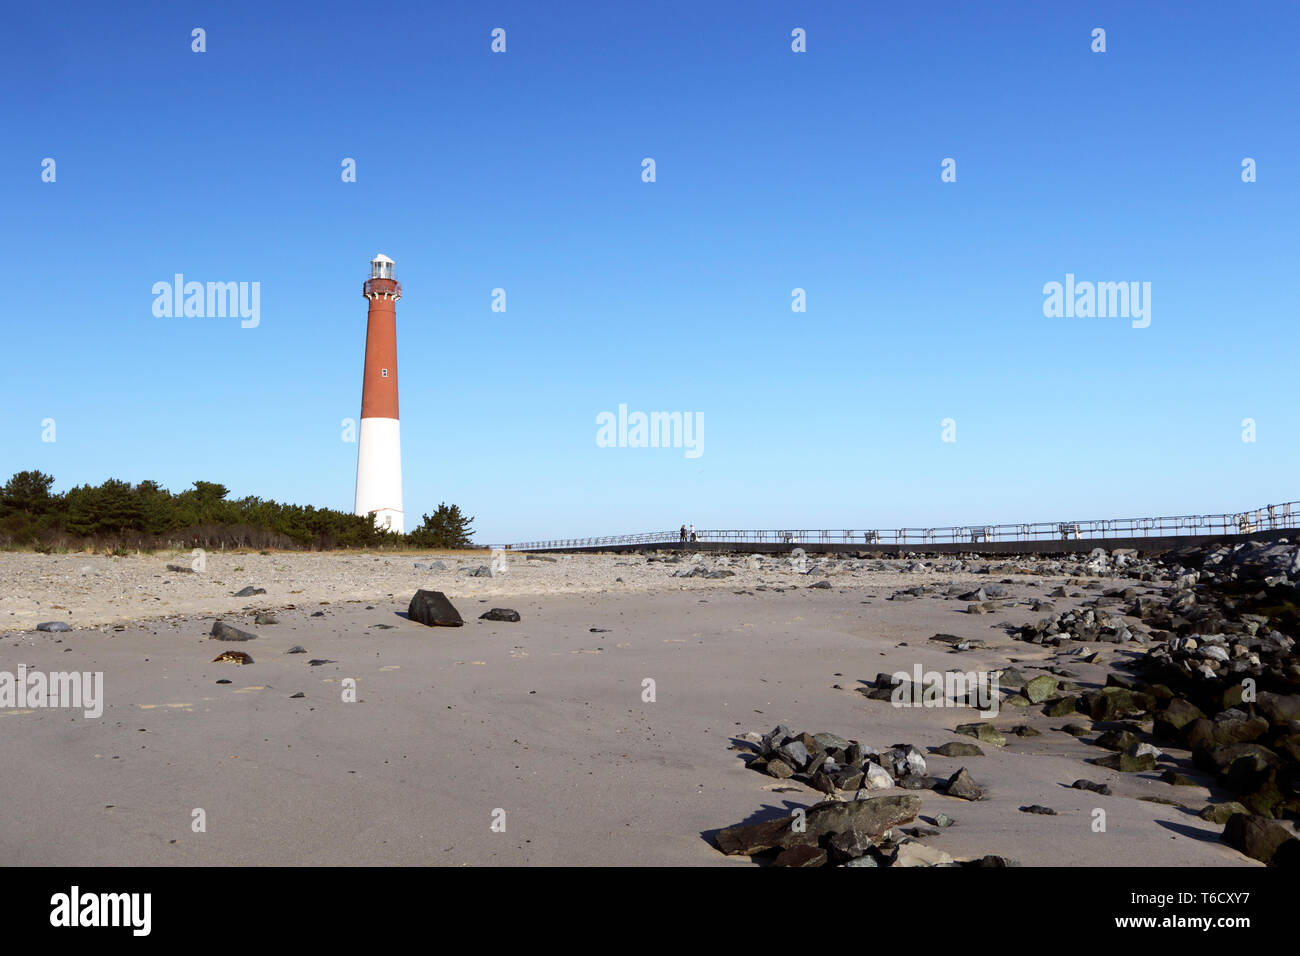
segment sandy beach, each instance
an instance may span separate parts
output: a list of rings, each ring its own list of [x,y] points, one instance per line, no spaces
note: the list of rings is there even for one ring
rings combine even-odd
[[[985,756],[946,758],[929,753],[977,715],[969,707],[899,708],[857,692],[880,672],[1018,667],[1030,676],[1058,664],[1084,687],[1104,684],[1107,663],[1138,651],[1102,644],[1102,662],[1088,665],[1061,649],[1015,643],[1002,628],[1033,619],[1029,604],[1063,579],[1017,574],[995,613],[969,614],[964,602],[934,595],[891,602],[890,594],[923,583],[992,584],[996,576],[899,563],[832,561],[821,575],[798,574],[785,560],[730,560],[734,578],[673,578],[682,567],[635,556],[581,556],[549,562],[511,558],[505,575],[470,577],[488,556],[264,554],[211,555],[200,575],[168,572],[181,556],[0,555],[0,670],[78,670],[104,673],[103,717],[62,709],[0,709],[0,757],[7,768],[8,812],[0,823],[0,862],[7,864],[752,865],[747,857],[725,857],[709,841],[719,828],[781,815],[824,798],[807,785],[746,769],[742,736],[784,723],[796,731],[833,732],[881,749],[907,742],[926,752],[931,774],[945,777],[964,766],[990,793],[978,803],[924,790],[919,825],[944,812],[957,822],[926,842],[961,860],[995,853],[1029,866],[1259,865],[1219,841],[1221,828],[1195,815],[1214,794],[1212,778],[1191,769],[1187,752],[1167,748],[1160,767],[1176,767],[1206,785],[1170,787],[1154,773],[1119,773],[1083,762],[1107,751],[1056,729],[1068,721],[1008,706],[991,722],[1008,735],[1006,747],[984,746]],[[408,601],[418,586],[445,591],[467,621],[462,628],[428,628],[405,618]],[[216,617],[258,636],[231,644],[208,637]],[[931,638],[940,632],[985,643],[960,654]],[[477,616],[492,606],[518,610],[519,623],[481,621]],[[1079,777],[1111,785],[1109,797],[1069,787]],[[74,629],[60,634],[32,631],[36,622],[63,619]],[[251,654],[251,665],[212,662],[231,648]],[[1054,817],[1020,812],[1034,803],[1053,808]],[[251,598],[230,596],[248,584],[267,590]],[[278,624],[254,625],[257,612],[275,612]],[[1042,732],[1025,738],[1007,732],[1022,723]],[[1095,809],[1105,810],[1105,832],[1094,832]],[[344,701],[347,678],[355,680],[356,702]],[[646,678],[654,681],[654,702],[642,699]],[[201,810],[207,831],[194,833],[195,810]],[[415,569],[437,559],[447,570]]]

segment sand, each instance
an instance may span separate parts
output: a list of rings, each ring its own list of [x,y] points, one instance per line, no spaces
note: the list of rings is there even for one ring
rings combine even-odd
[[[881,671],[991,668],[1056,660],[1055,651],[1012,641],[996,625],[1037,618],[1023,602],[988,615],[971,615],[955,600],[885,601],[896,590],[926,581],[997,581],[966,573],[834,570],[824,591],[780,561],[759,572],[733,560],[736,578],[679,580],[642,557],[584,556],[554,563],[513,560],[504,576],[472,579],[456,571],[417,572],[409,555],[210,555],[204,575],[165,572],[169,556],[3,555],[0,562],[0,669],[103,671],[106,689],[103,717],[90,720],[78,710],[0,709],[0,759],[6,769],[7,812],[0,821],[0,862],[9,865],[263,864],[470,865],[754,865],[719,853],[708,840],[718,828],[780,814],[823,798],[811,788],[746,769],[735,737],[784,723],[797,731],[831,731],[882,748],[905,742],[927,749],[958,738],[952,728],[977,716],[964,708],[897,708],[854,691]],[[927,842],[960,859],[998,853],[1030,866],[1215,866],[1255,864],[1218,841],[1220,829],[1194,815],[1213,793],[1205,787],[1170,787],[1151,774],[1119,774],[1082,762],[1106,752],[1054,729],[1067,721],[1007,707],[994,725],[1030,724],[1044,732],[967,759],[928,756],[932,774],[946,776],[963,766],[990,791],[978,804],[923,791],[922,820],[944,811],[958,822]],[[413,590],[422,586],[446,591],[468,622],[461,628],[426,628],[402,616]],[[1060,581],[1023,574],[1007,586],[1013,602],[1043,595]],[[259,636],[239,645],[207,639],[217,615]],[[958,655],[929,639],[936,631],[977,638],[990,646]],[[1085,685],[1104,682],[1105,669],[1061,657]],[[521,623],[479,622],[478,613],[496,606],[518,609]],[[66,619],[79,629],[51,634],[29,630],[37,620]],[[1068,788],[1080,776],[1112,785],[1110,797]],[[253,655],[249,667],[211,661],[230,648]],[[253,626],[257,609],[278,609],[278,625]],[[1055,808],[1057,816],[1024,815],[1018,807],[1036,803]],[[254,599],[229,596],[247,583],[268,589]],[[356,703],[344,701],[344,678],[356,680]],[[1184,751],[1168,756],[1198,781]],[[1139,795],[1178,800],[1185,808],[1144,802]],[[1094,832],[1095,809],[1105,809],[1106,832]],[[642,700],[645,679],[655,681],[655,702]],[[191,827],[201,808],[207,832]],[[1105,645],[1112,661],[1130,653]]]

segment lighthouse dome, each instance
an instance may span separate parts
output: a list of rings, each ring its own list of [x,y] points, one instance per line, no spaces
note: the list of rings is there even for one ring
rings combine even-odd
[[[372,270],[371,273],[371,278],[378,278],[391,279],[395,278],[395,264],[393,260],[381,253],[376,255],[371,261]]]

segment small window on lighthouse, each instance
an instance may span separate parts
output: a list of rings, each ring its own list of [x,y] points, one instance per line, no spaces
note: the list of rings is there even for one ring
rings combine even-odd
[[[381,377],[388,378],[388,368],[381,368]]]

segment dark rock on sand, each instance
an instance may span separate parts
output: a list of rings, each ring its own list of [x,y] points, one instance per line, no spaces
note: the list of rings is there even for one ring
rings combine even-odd
[[[72,629],[68,623],[61,621],[55,621],[53,622],[42,622],[37,624],[36,630],[44,632],[67,632]]]
[[[1089,781],[1085,779],[1077,779],[1071,786],[1075,789],[1086,790],[1108,796],[1112,794],[1110,787],[1106,784]]]
[[[742,824],[721,830],[715,837],[715,845],[727,855],[753,855],[775,849],[786,849],[800,845],[817,846],[823,836],[854,830],[860,831],[874,841],[878,841],[889,829],[913,821],[921,807],[921,797],[910,795],[884,795],[846,802],[823,802],[808,808],[803,818],[802,831],[793,828],[796,819],[793,815],[753,824]]]
[[[801,844],[782,850],[770,865],[777,867],[819,867],[825,865],[828,859],[828,851],[815,845]]]
[[[411,620],[429,626],[463,626],[464,622],[461,616],[443,592],[419,589],[413,597],[408,608],[408,614]]]
[[[520,615],[516,610],[503,608],[493,608],[479,616],[481,620],[508,622],[519,622],[521,619]]]
[[[984,752],[976,745],[963,742],[957,742],[953,741],[936,748],[932,752],[937,755],[945,757],[961,757],[984,756]]]
[[[1147,772],[1156,770],[1155,757],[1148,753],[1136,756],[1125,753],[1113,753],[1104,757],[1092,759],[1089,762],[1097,766],[1122,772]]]
[[[1284,826],[1262,816],[1243,814],[1233,814],[1228,820],[1222,835],[1222,840],[1252,858],[1275,866],[1290,868],[1300,867],[1300,842]]]

